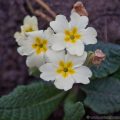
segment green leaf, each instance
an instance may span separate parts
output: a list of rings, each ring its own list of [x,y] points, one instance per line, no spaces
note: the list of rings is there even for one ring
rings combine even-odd
[[[106,114],[120,111],[120,81],[117,79],[110,77],[112,78],[107,78],[103,80],[95,80],[91,81],[91,83],[87,85],[81,87],[84,92],[86,93],[86,97],[84,101],[84,104],[90,108],[97,113],[102,114]]]
[[[30,68],[28,69],[29,75],[31,75],[37,77],[41,76],[40,75],[40,72],[38,68],[36,67],[32,67],[34,68]]]
[[[76,99],[76,93],[72,92],[72,94],[71,92],[65,101],[64,110],[65,113],[64,120],[81,120],[85,113],[83,104],[81,102],[77,102]]]
[[[96,45],[91,45],[87,46],[87,51],[95,51],[96,49],[100,49],[106,54],[106,58],[104,62],[102,62],[102,63],[99,67],[97,66],[92,66],[91,69],[93,73],[93,78],[100,78],[105,77],[117,71],[120,67],[120,46],[118,45],[113,44],[109,43],[98,42]]]
[[[113,74],[114,78],[116,78],[120,80],[120,68],[118,71]]]
[[[56,89],[55,87],[49,84],[46,84],[41,82],[39,83],[35,83],[31,85],[25,86],[21,86],[17,88],[10,94],[1,98],[0,99],[0,120],[2,119],[7,120],[46,120],[50,115],[58,106],[63,99],[66,93]]]

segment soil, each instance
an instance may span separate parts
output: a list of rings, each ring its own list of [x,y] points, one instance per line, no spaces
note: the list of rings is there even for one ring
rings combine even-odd
[[[16,86],[23,84],[27,84],[31,81],[32,77],[31,78],[28,74],[27,68],[25,64],[25,57],[20,56],[17,52],[17,45],[13,37],[14,33],[19,30],[19,28],[22,23],[24,17],[29,14],[29,15],[33,15],[28,8],[27,3],[26,5],[26,0],[0,0],[0,96],[7,94],[13,90]],[[106,42],[111,42],[115,43],[120,44],[120,0],[99,0],[99,3],[98,0],[81,0],[84,4],[89,14],[90,20],[90,26],[91,26],[95,27],[98,32],[98,38]],[[70,14],[70,9],[71,11],[73,4],[78,0],[43,0],[58,14],[63,14],[67,16],[67,18]],[[53,120],[61,120],[61,116],[63,115],[62,108],[61,109],[56,111],[51,117],[50,119]],[[43,19],[39,17],[38,16],[39,24],[39,28],[41,29],[45,29],[48,25],[49,23]],[[42,11],[46,13],[44,9],[43,9],[33,1],[31,1],[31,2],[34,7],[34,8],[38,8]],[[88,112],[93,115],[93,112]]]

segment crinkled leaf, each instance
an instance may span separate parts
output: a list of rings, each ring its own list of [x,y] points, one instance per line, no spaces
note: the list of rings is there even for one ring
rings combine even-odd
[[[103,80],[102,79],[98,80],[95,80],[91,81],[91,83],[87,85],[85,85],[81,87],[84,92],[86,93],[86,97],[84,101],[85,105],[92,109],[94,111],[100,114],[106,114],[120,111],[120,81],[117,79],[110,77],[112,78],[107,78]]]
[[[100,78],[108,76],[108,75],[113,73],[117,71],[119,69],[120,65],[120,46],[118,45],[113,44],[111,43],[107,43],[99,42],[95,45],[91,45],[87,46],[86,50],[87,48],[88,52],[89,50],[91,51],[95,51],[96,49],[100,49],[106,54],[106,58],[104,62],[102,62],[102,63],[99,67],[97,66],[92,66],[91,69],[93,73],[93,77],[98,78]]]
[[[71,92],[65,101],[64,110],[65,113],[64,120],[81,120],[85,113],[83,104],[79,101],[80,102],[76,101],[76,93],[72,92],[72,94]]]
[[[0,99],[0,120],[2,119],[9,120],[46,120],[49,116],[57,107],[64,97],[65,96],[65,92],[62,92],[58,90],[53,86],[49,84],[46,84],[41,82],[39,83],[35,83],[31,85],[26,86],[22,86],[18,87],[10,94],[1,98]]]
[[[120,80],[120,69],[116,72],[115,72],[113,76],[115,77],[113,78],[116,78]]]

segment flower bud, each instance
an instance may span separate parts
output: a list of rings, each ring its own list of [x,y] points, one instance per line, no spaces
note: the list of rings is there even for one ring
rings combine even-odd
[[[93,54],[92,59],[92,63],[95,65],[100,65],[102,61],[106,60],[105,59],[105,54],[101,51],[103,50],[97,49]]]
[[[84,6],[82,2],[79,1],[75,3],[72,10],[73,12],[77,12],[79,15],[84,16],[88,16],[88,13]]]

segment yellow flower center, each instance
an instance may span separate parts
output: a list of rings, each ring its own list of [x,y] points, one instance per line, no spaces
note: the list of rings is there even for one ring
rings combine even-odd
[[[67,77],[70,75],[74,74],[75,72],[74,68],[73,67],[73,63],[71,61],[65,62],[62,60],[60,62],[59,60],[59,65],[56,71],[58,75],[59,74],[63,76],[62,77],[66,78]]]
[[[65,40],[67,42],[73,43],[77,43],[75,42],[78,41],[81,37],[81,36],[78,32],[78,31],[77,27],[74,27],[70,30],[66,30],[64,31],[65,35],[64,41]]]
[[[33,27],[30,25],[26,25],[24,26],[23,27],[23,32],[30,32],[35,31]]]
[[[34,31],[32,27],[28,28],[24,31],[26,32],[30,32]]]
[[[48,41],[45,39],[39,38],[41,37],[37,37],[36,36],[35,41],[32,45],[32,48],[36,50],[36,54],[41,54],[43,51],[45,53],[47,51],[47,47]]]

